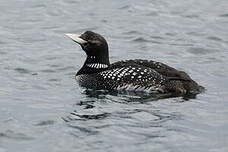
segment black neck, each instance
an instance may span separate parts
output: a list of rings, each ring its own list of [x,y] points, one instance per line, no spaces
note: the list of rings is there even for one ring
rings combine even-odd
[[[98,63],[110,65],[109,58],[107,57],[108,58],[103,57],[93,56],[87,56],[86,60],[84,64]]]

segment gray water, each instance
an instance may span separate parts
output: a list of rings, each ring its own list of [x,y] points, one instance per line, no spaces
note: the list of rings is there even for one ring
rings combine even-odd
[[[111,0],[0,0],[0,7],[0,152],[71,152],[76,151],[111,152],[115,151],[134,152],[142,151],[165,152],[228,152],[228,146],[228,56],[228,0],[222,0],[137,0],[125,0],[121,1]],[[185,100],[181,98],[172,98],[149,102],[145,102],[137,95],[117,95],[87,92],[79,86],[73,77],[84,61],[86,56],[79,46],[64,36],[64,33],[81,33],[87,30],[91,30],[102,34],[108,40],[110,51],[110,58],[112,62],[120,60],[137,58],[160,61],[190,74],[192,78],[207,89],[204,93],[198,95],[195,99]]]

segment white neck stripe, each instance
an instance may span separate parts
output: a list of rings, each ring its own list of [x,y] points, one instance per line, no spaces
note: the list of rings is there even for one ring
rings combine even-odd
[[[87,67],[99,69],[102,68],[107,68],[108,66],[109,65],[98,63],[93,63],[91,64],[86,64]]]

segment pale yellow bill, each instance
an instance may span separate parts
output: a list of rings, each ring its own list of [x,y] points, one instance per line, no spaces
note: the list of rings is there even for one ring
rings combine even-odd
[[[72,34],[69,33],[65,34],[65,35],[74,41],[80,44],[83,44],[88,42],[86,41],[79,37],[81,36],[77,34]]]

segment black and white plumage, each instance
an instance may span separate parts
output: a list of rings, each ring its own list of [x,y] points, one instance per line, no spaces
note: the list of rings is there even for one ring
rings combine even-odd
[[[76,73],[76,78],[81,86],[88,88],[100,90],[116,90],[139,91],[144,91],[150,93],[159,93],[168,94],[171,96],[181,96],[189,93],[196,94],[200,93],[203,87],[199,86],[196,82],[191,79],[189,75],[182,71],[177,70],[165,64],[158,62],[138,59],[132,60],[121,61],[110,64],[109,59],[108,45],[105,39],[100,35],[91,31],[87,31],[81,35],[71,34],[65,34],[69,37],[74,41],[80,45],[87,55],[86,61],[80,70]]]

